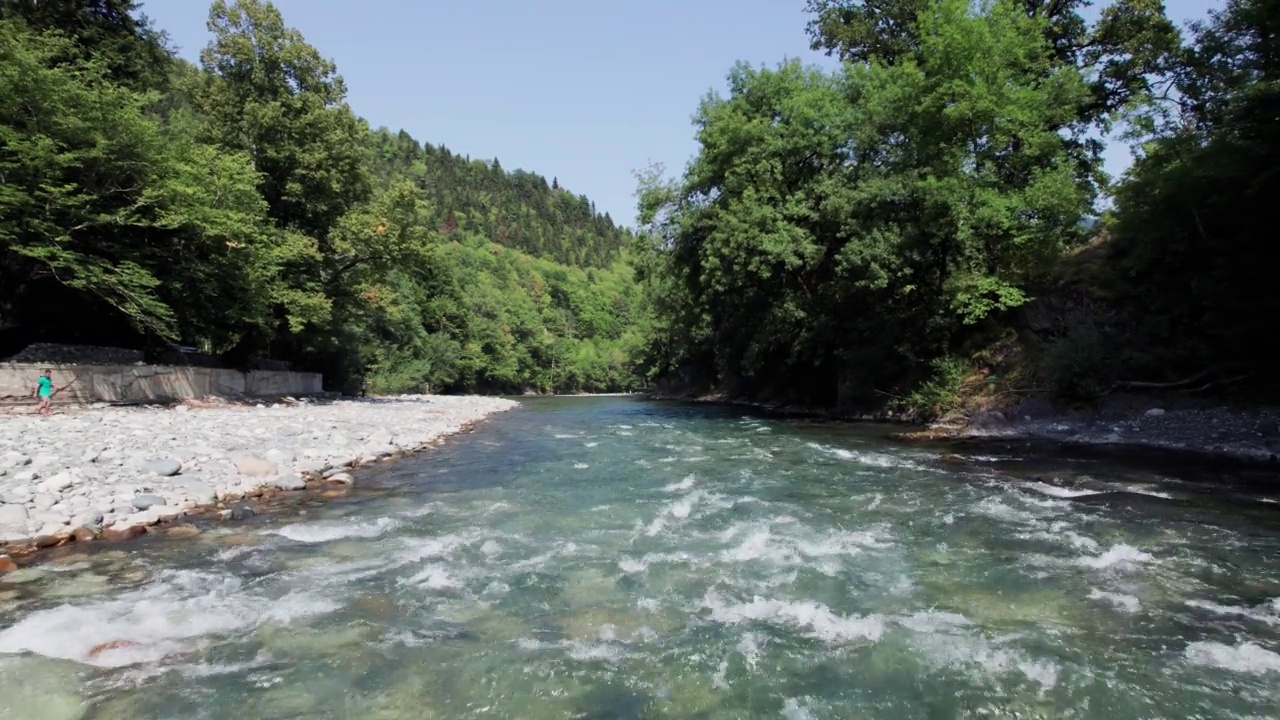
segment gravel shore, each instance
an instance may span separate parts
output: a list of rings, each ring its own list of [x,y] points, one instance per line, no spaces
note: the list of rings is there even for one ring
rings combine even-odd
[[[254,406],[83,409],[45,417],[32,414],[0,415],[0,543],[48,545],[106,535],[113,540],[131,536],[154,524],[175,519],[192,510],[271,488],[287,491],[304,489],[308,480],[352,483],[350,468],[417,449],[517,403],[507,399],[466,396],[403,396],[387,398],[325,402],[292,401]]]

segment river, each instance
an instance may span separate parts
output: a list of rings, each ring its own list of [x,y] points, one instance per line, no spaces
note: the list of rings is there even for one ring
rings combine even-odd
[[[1274,496],[1208,475],[1093,457],[950,454],[950,450],[890,443],[884,427],[778,420],[722,408],[610,398],[534,399],[429,453],[366,472],[351,495],[305,511],[210,528],[195,539],[96,547],[0,584],[0,718],[31,720],[107,719],[450,718],[1273,718],[1280,704],[1280,506]]]

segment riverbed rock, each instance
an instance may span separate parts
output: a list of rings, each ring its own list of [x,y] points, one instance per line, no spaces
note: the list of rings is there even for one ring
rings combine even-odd
[[[7,679],[5,692],[0,693],[0,717],[28,720],[78,720],[90,711],[90,704],[77,694],[82,682],[78,676],[78,670],[72,663],[52,660],[31,655],[0,659],[0,676]]]
[[[135,524],[131,524],[127,522],[119,522],[103,530],[103,537],[109,541],[122,541],[132,539],[146,533],[147,529],[145,525]]]
[[[251,453],[245,452],[236,452],[231,455],[231,459],[237,471],[242,475],[253,477],[264,477],[273,475],[277,473],[276,465]]]
[[[199,504],[211,504],[217,500],[216,491],[204,483],[196,479],[182,479],[184,480],[174,482],[173,487],[178,490],[187,497]]]
[[[69,523],[72,527],[93,526],[97,526],[101,524],[103,520],[103,513],[99,512],[90,512],[72,517]]]
[[[218,514],[220,519],[231,521],[241,521],[246,520],[254,516],[254,511],[248,507],[237,507],[222,510]]]
[[[156,506],[146,511],[157,519],[158,522],[168,522],[182,516],[184,513],[183,509],[175,506]]]
[[[88,542],[93,540],[101,534],[101,529],[99,525],[83,525],[75,528],[72,532],[72,537],[78,542]]]
[[[182,468],[181,462],[170,459],[160,459],[147,462],[142,465],[140,469],[143,474],[152,474],[163,477],[167,477],[176,475],[180,473]]]
[[[1005,429],[1009,426],[1008,418],[1002,413],[998,411],[983,411],[974,414],[970,419],[968,425],[972,430],[981,431],[989,431]]]
[[[185,524],[176,525],[168,529],[165,533],[166,537],[174,539],[185,539],[195,537],[201,534],[200,528],[193,525]]]
[[[278,475],[273,481],[273,485],[280,490],[291,491],[296,491],[306,489],[306,481],[299,475],[295,473]]]
[[[72,486],[75,482],[74,476],[68,472],[60,472],[40,482],[37,487],[43,493],[57,494]]]
[[[18,566],[9,555],[0,555],[0,573],[9,573],[18,570]]]
[[[70,532],[63,526],[45,526],[36,536],[33,541],[33,545],[39,549],[53,547],[66,542],[71,538]]]
[[[338,472],[327,477],[327,481],[332,483],[349,485],[354,483],[354,479],[353,476],[345,472]]]
[[[24,584],[36,581],[45,577],[49,571],[42,568],[34,567],[28,567],[26,568],[20,568],[3,575],[3,582],[10,584]]]
[[[29,517],[28,510],[24,505],[12,504],[7,502],[0,506],[0,527],[8,527],[12,526],[25,525]]]
[[[155,495],[145,494],[135,496],[132,500],[132,505],[140,511],[144,511],[154,507],[166,505],[165,499]]]
[[[32,458],[20,452],[9,450],[0,456],[0,466],[11,468],[24,466],[30,464]]]

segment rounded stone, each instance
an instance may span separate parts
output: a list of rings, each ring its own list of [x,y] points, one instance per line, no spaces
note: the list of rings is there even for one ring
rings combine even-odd
[[[141,511],[144,511],[157,506],[162,506],[166,505],[165,499],[156,495],[146,494],[134,496],[132,503],[133,507]]]
[[[167,477],[175,475],[181,472],[182,465],[179,461],[171,459],[159,459],[149,461],[143,464],[140,469],[142,473],[148,473],[163,477]]]

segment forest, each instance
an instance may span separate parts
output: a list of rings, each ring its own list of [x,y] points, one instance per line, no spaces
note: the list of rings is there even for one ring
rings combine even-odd
[[[1096,7],[1083,0],[806,0],[811,47],[842,61],[834,72],[786,59],[771,67],[734,66],[726,94],[709,93],[695,112],[696,154],[677,175],[643,171],[636,229],[627,229],[558,182],[372,126],[349,106],[338,70],[265,0],[216,0],[209,11],[210,39],[197,64],[180,60],[130,0],[5,1],[0,12],[0,357],[34,340],[197,350],[235,367],[269,359],[324,373],[331,389],[349,392],[595,392],[639,389],[928,418],[992,397],[1040,394],[1078,403],[1133,389],[1218,394],[1243,402],[1280,400],[1280,383],[1264,348],[1280,308],[1264,249],[1279,220],[1280,0],[1229,0],[1202,21],[1179,28],[1158,0],[1116,0]],[[1118,178],[1104,172],[1102,137],[1119,133],[1135,146],[1134,164]]]
[[[655,299],[652,335],[641,364],[671,390],[857,411],[882,407],[922,419],[945,414],[976,398],[1037,393],[1072,402],[1093,402],[1113,392],[1149,390],[1223,394],[1244,401],[1275,401],[1280,386],[1264,344],[1275,329],[1280,297],[1268,283],[1265,245],[1277,223],[1280,39],[1276,0],[1229,0],[1200,23],[1179,29],[1158,0],[1118,0],[1093,9],[1081,0],[808,0],[811,45],[844,61],[834,73],[787,61],[770,68],[735,67],[727,95],[708,95],[694,118],[700,150],[681,176],[667,179],[658,169],[643,179],[641,280]],[[1118,131],[1136,144],[1135,162],[1119,179],[1105,175],[1099,137]]]
[[[632,389],[638,377],[630,360],[639,344],[633,316],[644,305],[625,257],[633,237],[591,202],[530,171],[506,172],[496,160],[474,160],[368,124],[345,103],[346,87],[336,68],[263,0],[216,1],[208,12],[211,38],[197,65],[181,60],[130,0],[68,0],[34,3],[4,1],[0,20],[0,357],[37,341],[173,350],[183,346],[237,368],[265,360],[323,373],[333,391],[584,392]]]

